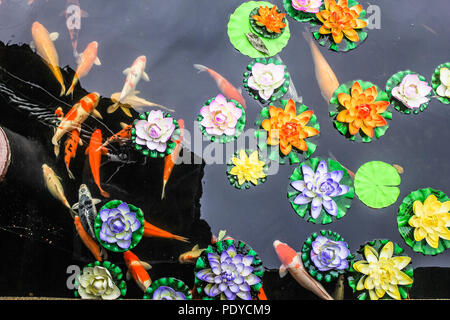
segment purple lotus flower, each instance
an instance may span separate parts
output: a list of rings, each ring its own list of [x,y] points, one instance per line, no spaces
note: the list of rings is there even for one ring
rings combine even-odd
[[[221,93],[214,98],[209,105],[206,105],[201,108],[200,113],[203,118],[200,123],[205,129],[208,134],[220,136],[224,134],[230,136],[235,135],[235,128],[239,119],[242,115],[242,109],[238,108],[233,102],[229,102]]]
[[[157,110],[159,111],[152,110],[149,114],[147,120],[138,120],[135,125],[136,133],[136,144],[147,146],[146,147],[151,150],[156,150],[159,152],[165,152],[167,147],[167,142],[171,137],[172,133],[174,132],[175,126],[173,122],[173,118],[169,117],[164,117],[163,111]]]
[[[292,187],[301,192],[294,200],[294,204],[301,205],[311,203],[311,216],[315,219],[319,216],[323,206],[327,213],[333,216],[337,216],[337,205],[333,198],[346,194],[349,190],[349,186],[343,185],[339,183],[343,176],[343,171],[339,170],[328,172],[327,164],[323,159],[319,164],[315,173],[308,165],[302,165],[302,169],[304,180],[298,180],[291,183]]]
[[[244,300],[251,300],[251,286],[261,282],[261,279],[252,273],[254,268],[251,265],[254,258],[250,255],[243,256],[242,254],[237,254],[234,246],[230,246],[227,250],[223,252],[220,256],[215,253],[208,253],[209,264],[212,268],[200,270],[196,275],[197,278],[208,283],[204,288],[204,292],[210,297],[214,297],[220,295],[220,300],[235,300],[236,296]]]
[[[338,270],[342,270],[347,269],[349,265],[347,258],[349,256],[350,252],[345,241],[333,241],[323,236],[318,236],[312,244],[312,248],[310,256],[315,266],[321,271]]]
[[[292,0],[292,4],[293,8],[299,11],[301,11],[311,13],[318,13],[320,8],[322,4],[322,0]]]
[[[185,295],[181,292],[176,291],[172,288],[167,286],[160,286],[159,288],[154,291],[152,300],[186,300],[186,299]]]
[[[104,209],[100,211],[100,217],[103,223],[102,224],[100,232],[100,239],[108,243],[117,243],[118,246],[123,249],[127,249],[130,245],[133,232],[137,230],[141,227],[141,223],[137,218],[135,212],[130,211],[129,205],[124,202],[116,208],[108,209]]]

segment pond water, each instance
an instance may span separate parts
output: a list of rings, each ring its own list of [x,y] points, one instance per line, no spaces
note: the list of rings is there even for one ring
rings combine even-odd
[[[414,190],[429,187],[449,193],[449,168],[450,107],[433,98],[426,110],[417,115],[405,115],[393,110],[393,117],[385,137],[370,143],[355,143],[344,138],[334,127],[316,81],[310,48],[302,35],[305,25],[288,18],[292,38],[279,55],[288,69],[299,95],[317,116],[321,131],[315,156],[326,157],[333,156],[354,172],[367,161],[378,160],[404,167],[398,201],[385,209],[371,209],[355,198],[345,217],[325,226],[309,223],[296,215],[287,198],[288,179],[296,165],[280,165],[277,175],[270,175],[264,184],[241,191],[230,185],[226,175],[225,154],[219,164],[184,164],[176,167],[169,183],[167,199],[163,202],[159,200],[163,167],[162,160],[123,166],[115,175],[119,165],[114,162],[103,167],[102,176],[107,177],[112,197],[128,194],[152,219],[155,224],[191,239],[190,245],[154,240],[140,255],[148,260],[176,261],[178,254],[189,249],[196,243],[207,245],[210,235],[225,230],[235,238],[246,242],[258,252],[266,268],[278,268],[279,261],[271,243],[277,239],[287,243],[298,250],[309,235],[322,229],[330,229],[342,235],[353,251],[366,241],[378,238],[391,239],[405,249],[415,267],[428,266],[450,267],[450,255],[446,252],[433,257],[416,253],[404,242],[397,229],[397,211],[402,199]],[[201,135],[196,120],[200,109],[206,101],[219,93],[216,83],[207,73],[198,73],[192,64],[201,64],[216,70],[237,87],[242,86],[243,74],[251,59],[235,49],[227,37],[228,16],[244,1],[178,0],[128,2],[119,0],[99,1],[80,0],[81,9],[88,14],[82,18],[77,44],[79,53],[92,41],[97,41],[100,66],[94,65],[88,75],[81,79],[82,90],[75,91],[74,97],[49,98],[37,89],[21,88],[30,102],[42,105],[54,111],[61,101],[71,106],[87,92],[97,91],[105,99],[122,89],[126,77],[121,73],[140,55],[146,55],[149,82],[141,80],[138,87],[142,97],[175,110],[173,116],[184,119],[186,129],[193,137]],[[345,53],[337,53],[319,47],[341,83],[359,79],[372,82],[383,89],[388,78],[398,71],[410,69],[430,79],[435,67],[449,60],[448,14],[450,7],[448,0],[434,0],[432,6],[430,2],[401,0],[397,1],[380,0],[375,3],[362,1],[363,7],[374,3],[380,8],[380,28],[371,30],[366,41],[356,49]],[[26,175],[16,179],[0,192],[2,203],[7,203],[0,213],[27,211],[27,218],[3,217],[1,234],[12,243],[11,232],[45,243],[52,237],[54,246],[65,252],[67,257],[81,248],[69,215],[60,205],[58,214],[52,213],[54,199],[46,192],[35,170],[29,169]],[[31,24],[37,20],[51,32],[59,32],[59,38],[55,41],[60,65],[76,69],[71,37],[67,28],[64,12],[68,4],[64,0],[52,1],[35,0],[30,6],[26,0],[3,0],[0,6],[0,41],[11,45],[31,43]],[[2,104],[1,126],[39,144],[38,155],[25,159],[40,168],[37,158],[55,161],[50,141],[53,132],[24,113],[4,109],[10,107]],[[16,48],[9,51],[8,62],[0,62],[7,71],[35,83],[58,96],[59,87],[45,66],[27,50]],[[89,166],[81,156],[72,161],[77,181],[68,180],[61,156],[56,165],[70,203],[77,202],[78,186],[88,182],[94,197],[101,197],[89,173]],[[105,111],[108,104],[104,101],[100,110],[104,117],[103,125],[90,119],[90,127],[100,126],[105,135],[120,130],[119,122],[131,121],[120,109],[110,116]],[[246,128],[253,128],[262,107],[243,91],[246,102]],[[197,156],[206,158],[211,151],[210,142],[194,140],[189,146]],[[89,253],[81,251],[82,258],[74,253],[72,259],[89,263]],[[0,241],[1,250],[10,250],[14,245]],[[21,183],[30,187],[21,196]],[[282,0],[271,1],[282,9]],[[59,258],[51,255],[45,265]],[[19,226],[35,229],[28,233]],[[28,169],[24,163],[22,174]],[[40,261],[33,262],[38,269]],[[190,218],[180,216],[190,214]]]

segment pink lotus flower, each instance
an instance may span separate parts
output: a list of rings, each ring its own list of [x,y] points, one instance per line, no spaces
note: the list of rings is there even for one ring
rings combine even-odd
[[[405,76],[399,86],[393,88],[392,94],[396,99],[400,101],[407,107],[411,109],[415,109],[419,108],[421,104],[427,103],[430,99],[426,96],[431,92],[432,88],[424,81],[420,80],[417,74],[410,74]]]
[[[206,105],[201,108],[200,113],[203,118],[200,123],[205,129],[208,134],[213,135],[220,136],[224,134],[230,136],[235,135],[235,128],[239,118],[242,116],[242,109],[238,108],[232,101],[228,102],[226,98],[222,94],[216,95],[216,98],[208,105]]]
[[[293,8],[299,11],[301,11],[311,13],[318,13],[320,8],[322,4],[322,0],[292,0],[292,4]]]
[[[174,132],[175,126],[173,123],[173,118],[169,117],[164,117],[163,112],[159,110],[154,112],[154,110],[150,112],[147,120],[138,120],[135,126],[136,130],[136,144],[147,146],[148,149],[152,150],[156,150],[159,152],[165,152],[167,147],[167,142],[171,137],[172,133]]]

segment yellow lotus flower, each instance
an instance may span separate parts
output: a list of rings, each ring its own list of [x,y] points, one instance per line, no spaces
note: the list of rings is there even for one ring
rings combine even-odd
[[[364,275],[359,281],[356,287],[356,290],[368,290],[369,294],[371,300],[377,300],[383,297],[386,293],[393,298],[399,300],[402,298],[398,289],[398,285],[408,285],[413,283],[413,281],[408,275],[401,271],[404,268],[410,263],[411,258],[406,256],[400,256],[392,257],[394,249],[394,244],[390,241],[384,245],[379,255],[377,251],[369,245],[364,246],[364,255],[366,260],[357,261],[353,264],[353,268]]]
[[[264,171],[265,162],[259,160],[257,151],[255,151],[248,157],[245,150],[241,150],[239,158],[233,156],[232,161],[235,166],[230,170],[230,174],[237,176],[239,185],[244,184],[247,180],[256,185],[258,184],[258,179],[267,177]]]
[[[425,238],[427,243],[433,248],[438,248],[439,244],[439,237],[450,241],[450,230],[447,228],[450,227],[450,200],[442,203],[433,195],[429,195],[423,204],[418,200],[413,203],[413,210],[414,214],[408,222],[410,226],[414,227],[414,237],[415,241],[420,241]]]

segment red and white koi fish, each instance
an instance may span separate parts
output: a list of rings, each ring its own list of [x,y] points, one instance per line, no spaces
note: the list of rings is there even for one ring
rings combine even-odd
[[[96,91],[85,96],[77,103],[76,103],[61,121],[55,132],[55,133],[52,139],[52,143],[54,146],[54,151],[56,156],[60,155],[59,154],[59,142],[64,135],[68,132],[75,130],[81,131],[81,126],[84,121],[92,114],[97,117],[101,118],[100,113],[95,109],[99,102],[100,96]]]
[[[115,104],[108,107],[107,112],[111,113],[117,110],[117,109],[126,97],[135,93],[137,85],[142,77],[146,81],[150,80],[145,70],[146,64],[146,57],[143,55],[137,58],[133,63],[132,66],[124,70],[123,74],[127,75],[125,83],[120,95],[119,100]]]
[[[57,52],[55,47],[53,43],[59,36],[58,32],[49,33],[45,27],[41,24],[36,21],[32,25],[32,34],[33,40],[30,44],[30,48],[36,48],[37,52],[48,66],[59,83],[61,87],[60,97],[65,93],[65,87],[64,80],[59,67],[59,60]]]
[[[80,138],[80,134],[78,130],[73,130],[70,136],[67,140],[66,138],[65,147],[65,153],[64,160],[68,174],[71,179],[76,179],[70,170],[70,160],[76,156],[76,152],[79,144],[81,145],[82,143]]]
[[[194,68],[196,68],[200,72],[207,71],[214,79],[220,91],[225,95],[227,99],[233,99],[240,103],[246,109],[246,104],[241,92],[241,90],[236,89],[230,82],[221,75],[215,71],[203,65],[198,64],[194,64]]]
[[[146,270],[151,269],[151,266],[147,263],[139,260],[137,256],[129,250],[123,253],[124,260],[128,268],[128,271],[126,275],[127,280],[133,278],[137,285],[145,292],[152,282],[151,278]]]
[[[97,55],[98,49],[98,42],[94,41],[89,43],[84,52],[79,55],[78,63],[79,63],[70,87],[66,93],[66,95],[72,94],[75,86],[82,77],[86,76],[91,69],[93,64],[102,65]]]
[[[81,17],[86,17],[89,15],[85,11],[81,10],[80,5],[78,0],[67,0],[67,4],[66,8],[62,14],[66,19],[66,26],[69,32],[70,37],[73,49],[73,54],[76,59],[78,59],[77,42],[78,44],[78,36],[81,29]]]
[[[275,240],[273,244],[275,250],[282,264],[279,271],[281,277],[283,277],[289,272],[294,279],[303,287],[312,292],[319,297],[325,300],[334,300],[323,287],[322,285],[309,275],[308,271],[306,271],[303,265],[302,260],[299,254],[288,245],[277,240]]]
[[[102,147],[102,133],[100,129],[96,129],[91,136],[89,145],[85,152],[88,156],[92,174],[95,182],[99,189],[102,196],[108,198],[110,197],[109,193],[105,191],[101,188],[100,181],[100,174],[101,156],[108,153],[108,150],[104,147]]]

